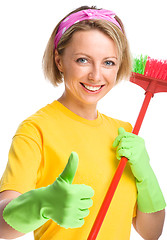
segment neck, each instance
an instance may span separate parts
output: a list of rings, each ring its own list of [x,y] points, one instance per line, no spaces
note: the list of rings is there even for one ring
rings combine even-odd
[[[97,104],[85,104],[75,100],[76,99],[68,99],[68,97],[64,94],[56,101],[58,101],[74,113],[83,118],[90,120],[95,120],[97,117],[97,108],[96,110]]]

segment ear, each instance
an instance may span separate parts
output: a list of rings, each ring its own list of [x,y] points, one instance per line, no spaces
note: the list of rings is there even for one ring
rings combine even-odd
[[[55,50],[55,61],[56,65],[60,72],[63,72],[63,66],[62,61],[62,57],[59,55],[57,50]]]

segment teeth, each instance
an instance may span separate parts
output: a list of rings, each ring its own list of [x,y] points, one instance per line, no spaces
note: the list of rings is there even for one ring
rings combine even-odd
[[[94,87],[83,84],[85,88],[92,91],[96,91],[100,89],[101,87],[102,86],[96,87]]]

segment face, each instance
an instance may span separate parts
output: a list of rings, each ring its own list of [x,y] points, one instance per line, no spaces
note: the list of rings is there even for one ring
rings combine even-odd
[[[71,102],[75,102],[82,105],[89,104],[96,105],[98,101],[102,98],[112,89],[116,82],[116,79],[119,68],[119,58],[117,48],[114,42],[110,37],[103,33],[98,30],[91,30],[89,31],[79,31],[74,33],[70,43],[66,48],[62,56],[55,54],[55,60],[59,71],[63,72],[64,78],[65,90],[64,94],[64,98]]]

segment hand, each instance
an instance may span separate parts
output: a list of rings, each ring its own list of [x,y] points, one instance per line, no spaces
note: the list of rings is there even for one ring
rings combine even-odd
[[[94,192],[92,188],[83,184],[72,184],[78,165],[78,156],[76,153],[72,152],[70,156],[67,164],[64,170],[52,185],[48,187],[48,193],[46,192],[46,196],[48,195],[47,204],[43,212],[43,216],[49,219],[50,218],[56,222],[61,226],[67,228],[74,228],[81,227],[84,223],[84,219],[89,213],[89,208],[92,206],[93,202],[91,198],[94,194]]]
[[[76,172],[78,164],[78,156],[76,153],[72,152],[69,159],[67,164],[64,170],[56,180],[54,183],[46,187],[35,189],[25,193],[14,199],[6,206],[3,212],[3,217],[6,222],[11,226],[18,231],[23,233],[27,233],[33,231],[46,223],[50,218],[62,227],[67,228],[76,228],[81,227],[84,223],[84,219],[89,213],[89,208],[92,206],[93,202],[91,198],[94,194],[94,192],[92,188],[83,184],[79,185],[73,185],[72,182]]]
[[[164,209],[166,205],[165,200],[162,193],[155,175],[151,167],[149,161],[149,157],[145,145],[144,140],[140,137],[134,134],[127,132],[122,128],[119,128],[118,132],[118,136],[113,143],[113,147],[117,147],[116,154],[117,158],[120,160],[122,156],[126,157],[131,167],[132,172],[136,179],[136,184],[138,192],[137,200],[138,208],[141,212],[148,213],[156,212]]]
[[[148,175],[148,171],[150,170],[149,158],[145,145],[144,139],[132,133],[126,132],[123,128],[119,128],[117,137],[113,143],[113,147],[117,147],[116,154],[117,159],[120,160],[123,156],[127,158],[131,168],[133,174],[139,182],[143,180]]]

